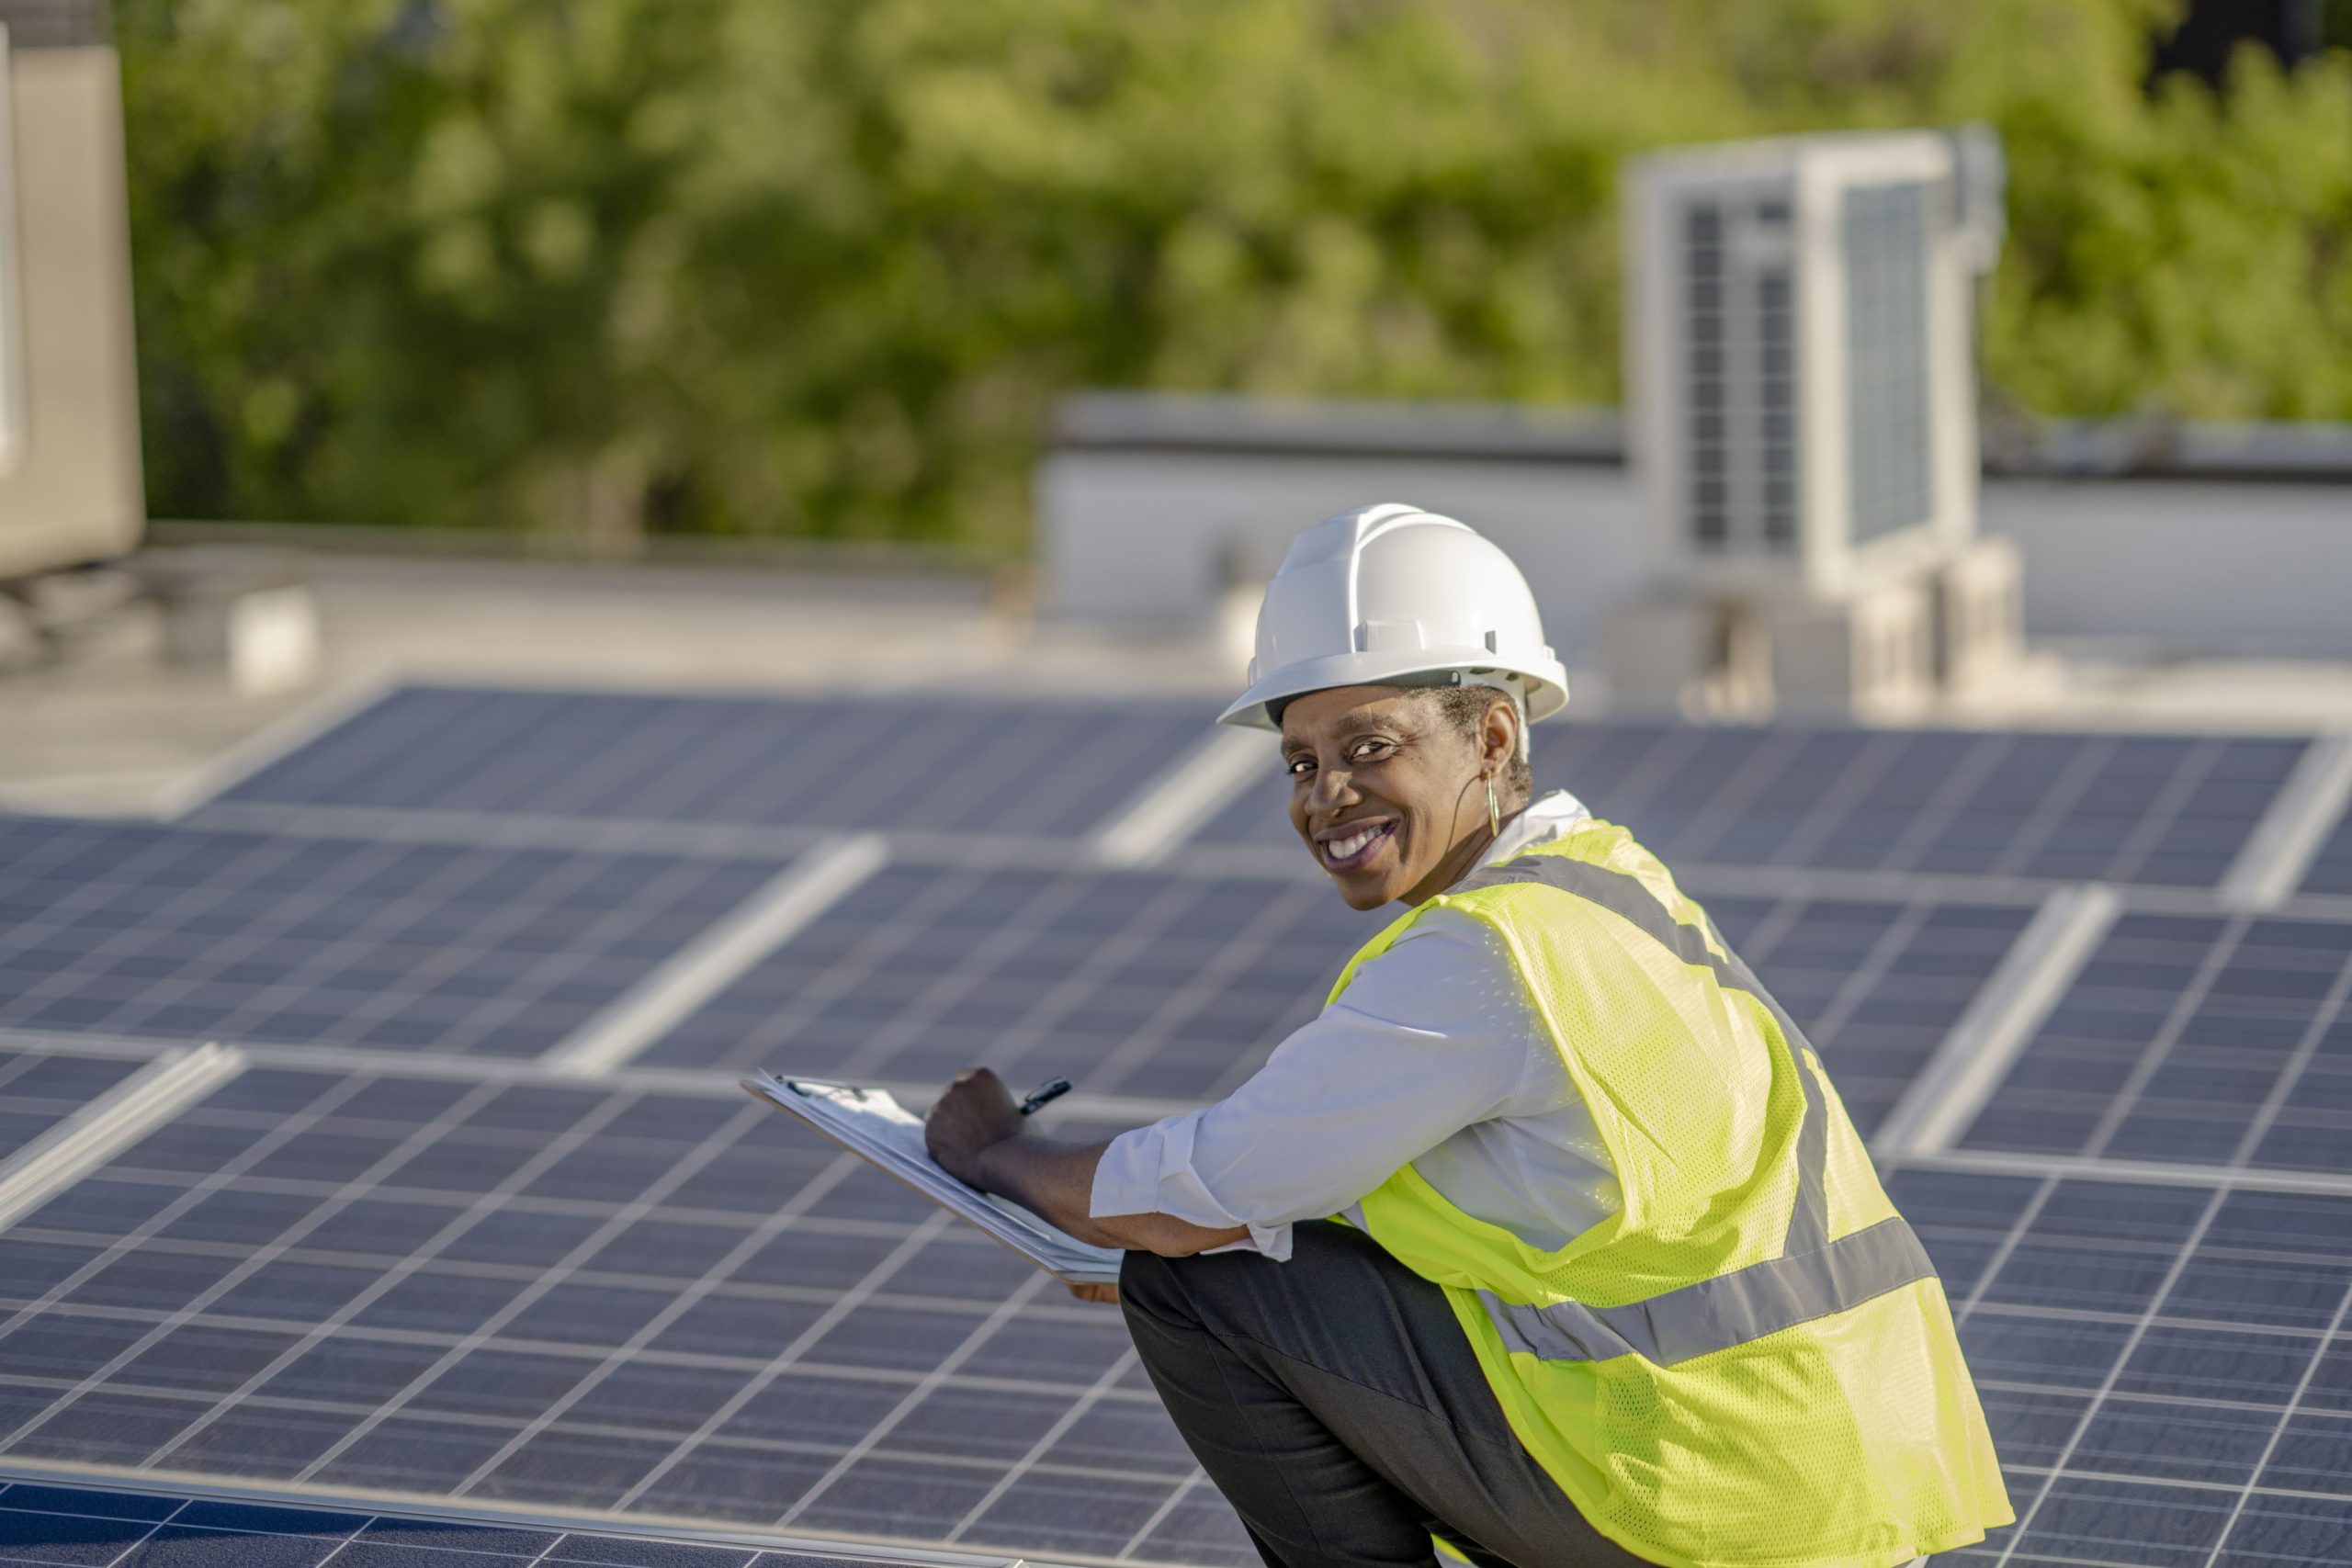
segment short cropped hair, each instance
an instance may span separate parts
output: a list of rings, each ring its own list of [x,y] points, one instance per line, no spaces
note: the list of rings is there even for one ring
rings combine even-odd
[[[1474,750],[1484,750],[1483,720],[1492,700],[1499,696],[1508,699],[1510,694],[1491,685],[1464,685],[1419,688],[1433,700],[1447,722],[1471,743]],[[1505,775],[1514,808],[1532,798],[1533,778],[1523,740],[1520,750],[1514,753]],[[1523,705],[1518,707],[1522,737],[1525,733],[1526,716]]]

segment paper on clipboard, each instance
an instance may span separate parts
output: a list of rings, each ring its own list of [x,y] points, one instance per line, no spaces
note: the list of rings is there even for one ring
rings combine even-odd
[[[1009,1201],[976,1191],[936,1164],[927,1153],[921,1120],[899,1105],[888,1092],[822,1079],[780,1077],[763,1071],[741,1082],[753,1097],[795,1115],[1068,1283],[1116,1283],[1123,1253],[1082,1243]]]

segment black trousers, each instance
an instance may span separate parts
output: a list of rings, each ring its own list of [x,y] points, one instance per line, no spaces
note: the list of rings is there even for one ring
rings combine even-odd
[[[1293,1258],[1279,1265],[1251,1252],[1171,1258],[1129,1251],[1120,1278],[1124,1311],[1141,1359],[1195,1457],[1239,1516],[1270,1568],[1434,1564],[1431,1534],[1441,1535],[1476,1562],[1529,1568],[1638,1568],[1642,1561],[1600,1535],[1513,1437],[1444,1295],[1351,1227],[1319,1221],[1296,1226]]]

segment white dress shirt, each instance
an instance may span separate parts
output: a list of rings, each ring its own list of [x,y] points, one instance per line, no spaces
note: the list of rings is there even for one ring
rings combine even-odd
[[[1544,1248],[1558,1248],[1621,1206],[1614,1166],[1498,939],[1471,917],[1443,908],[1426,915],[1387,951],[1358,970],[1343,998],[1281,1043],[1261,1069],[1222,1102],[1122,1134],[1106,1149],[1092,1180],[1091,1214],[1101,1217],[1159,1212],[1207,1228],[1248,1227],[1249,1239],[1217,1250],[1255,1249],[1279,1261],[1291,1256],[1293,1223],[1340,1212],[1408,1162],[1457,1208]],[[1535,800],[1509,826],[1482,863],[1494,863],[1564,835],[1588,818],[1584,807],[1564,791]]]

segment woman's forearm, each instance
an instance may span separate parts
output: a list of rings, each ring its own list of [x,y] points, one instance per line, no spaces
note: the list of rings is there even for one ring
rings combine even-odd
[[[1246,1238],[1247,1229],[1216,1230],[1195,1225],[1166,1214],[1149,1213],[1096,1218],[1090,1213],[1094,1173],[1109,1141],[1080,1145],[1059,1144],[1042,1137],[1023,1135],[1002,1140],[981,1150],[978,1159],[979,1186],[1022,1205],[1071,1236],[1091,1245],[1120,1249],[1148,1250],[1165,1256],[1185,1256]]]

